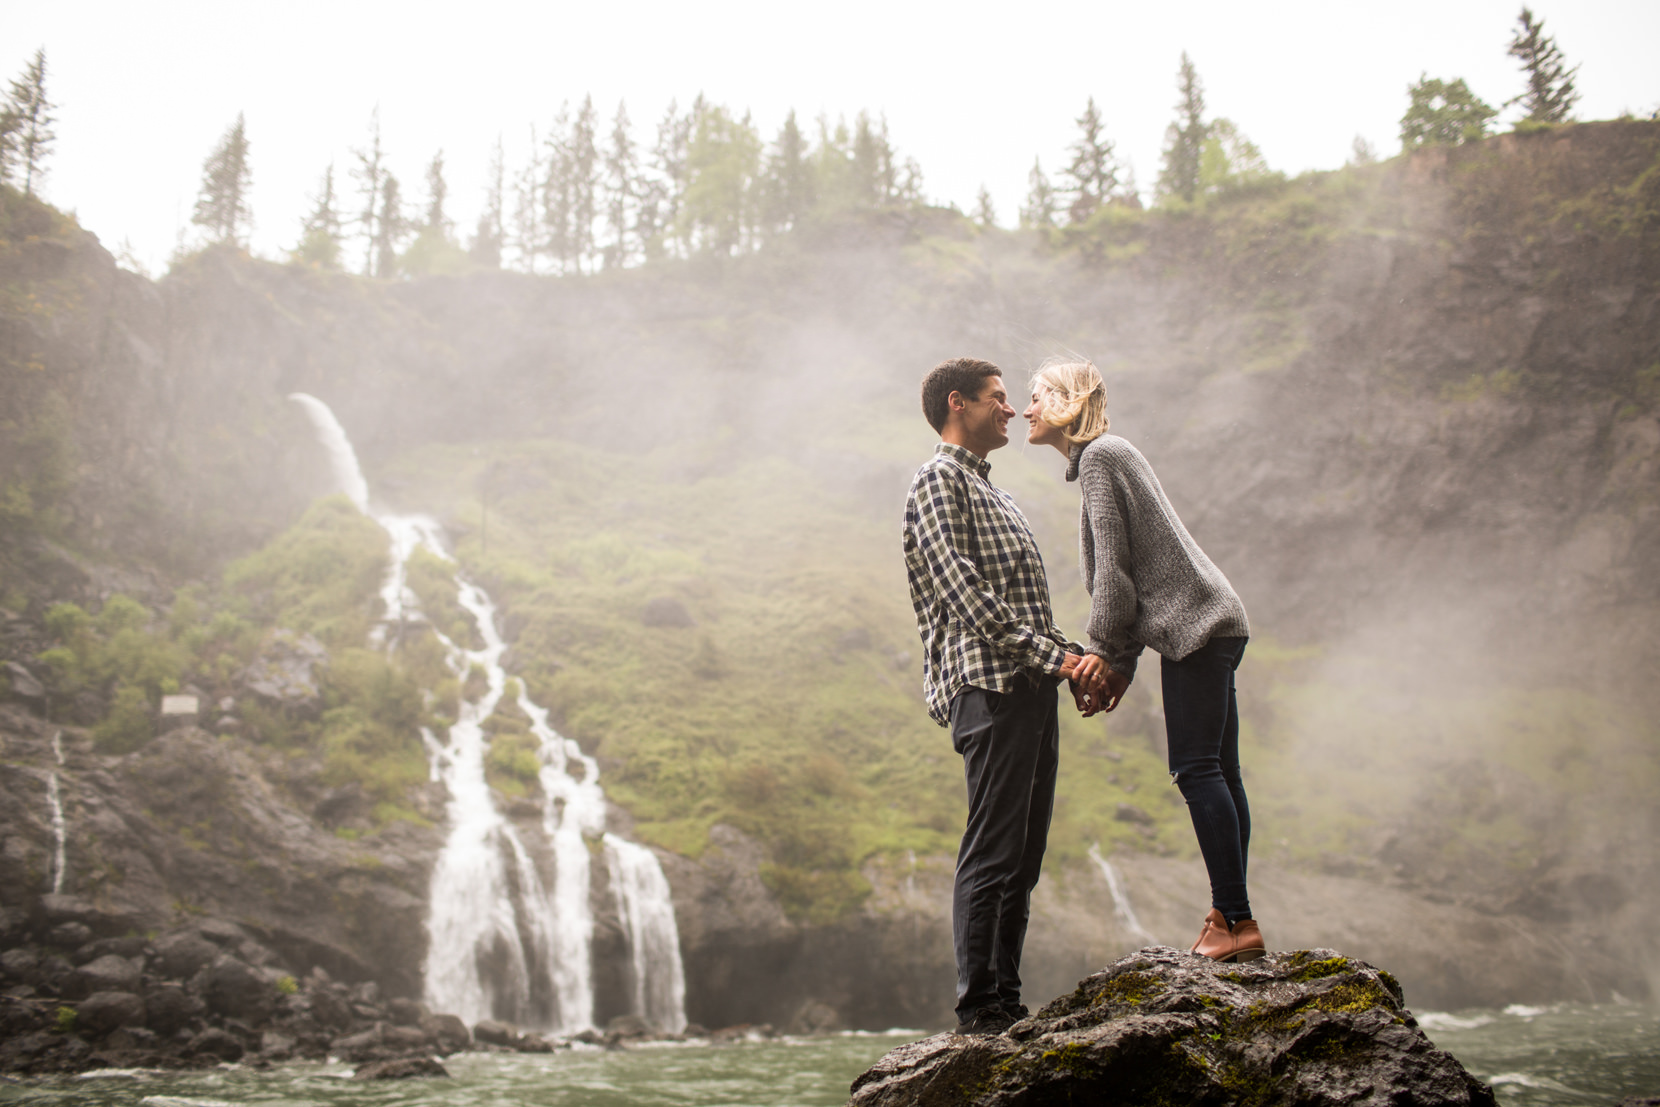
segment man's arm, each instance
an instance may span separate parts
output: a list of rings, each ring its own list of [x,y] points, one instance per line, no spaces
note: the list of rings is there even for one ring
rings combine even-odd
[[[943,602],[966,630],[1022,666],[1069,677],[1079,658],[1018,620],[1009,604],[992,590],[967,552],[970,539],[964,508],[951,481],[936,468],[920,473],[915,489],[913,532],[918,551]]]

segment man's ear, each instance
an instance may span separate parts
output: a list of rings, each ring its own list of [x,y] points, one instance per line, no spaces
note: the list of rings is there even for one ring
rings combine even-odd
[[[966,398],[958,391],[953,390],[948,396],[947,401],[949,410],[959,411],[966,410],[967,404]]]

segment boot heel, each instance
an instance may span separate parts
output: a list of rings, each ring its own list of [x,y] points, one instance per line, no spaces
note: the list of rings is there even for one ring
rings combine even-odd
[[[1250,948],[1237,952],[1232,959],[1235,963],[1245,963],[1265,956],[1265,950],[1258,948]]]

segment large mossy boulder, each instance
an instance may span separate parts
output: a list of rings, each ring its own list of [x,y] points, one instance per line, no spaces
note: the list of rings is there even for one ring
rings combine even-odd
[[[1000,1036],[939,1035],[894,1049],[852,1084],[852,1107],[1036,1107],[1053,1104],[1182,1104],[1188,1107],[1322,1107],[1326,1104],[1368,1107],[1407,1103],[1420,1107],[1477,1107],[1496,1103],[1492,1091],[1427,1039],[1406,1007],[1399,986],[1389,973],[1325,949],[1272,954],[1242,966],[1223,964],[1166,947],[1150,947],[1111,964]]]

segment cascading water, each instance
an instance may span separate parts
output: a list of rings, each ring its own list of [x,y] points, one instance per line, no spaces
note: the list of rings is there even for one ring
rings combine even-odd
[[[47,794],[55,843],[55,848],[53,857],[51,890],[53,894],[61,894],[66,868],[66,847],[67,829],[61,799],[58,771],[53,770],[48,773]],[[62,731],[58,730],[53,736],[52,747],[58,766],[62,767],[66,763],[61,743]]]
[[[430,626],[443,646],[450,669],[463,679],[475,669],[486,677],[483,694],[460,701],[457,719],[443,739],[423,730],[434,778],[448,789],[449,836],[434,866],[430,892],[425,988],[428,1005],[472,1023],[491,1018],[565,1034],[591,1027],[594,1015],[590,840],[600,841],[631,956],[632,1012],[666,1032],[685,1028],[683,970],[669,885],[653,852],[605,831],[605,802],[596,761],[549,726],[546,709],[530,700],[522,681],[510,680],[500,661],[505,650],[489,595],[457,574],[458,600],[476,623],[482,649],[467,649]],[[349,440],[326,404],[298,392],[290,397],[305,409],[329,458],[336,481],[359,509],[386,529],[391,539],[391,566],[381,593],[387,615],[376,633],[377,643],[394,647],[405,626],[421,620],[417,601],[407,584],[407,560],[422,546],[444,558],[441,529],[432,519],[371,511],[366,483]],[[533,844],[552,853],[551,888],[523,837],[495,806],[483,771],[489,745],[482,725],[508,696],[526,716],[539,743],[543,841]]]
[[[1139,922],[1127,893],[1124,889],[1121,876],[1116,868],[1099,851],[1099,843],[1090,847],[1089,855],[1101,872],[1107,885],[1114,904],[1114,915],[1120,929],[1135,939],[1147,944],[1153,944],[1157,941]]]

